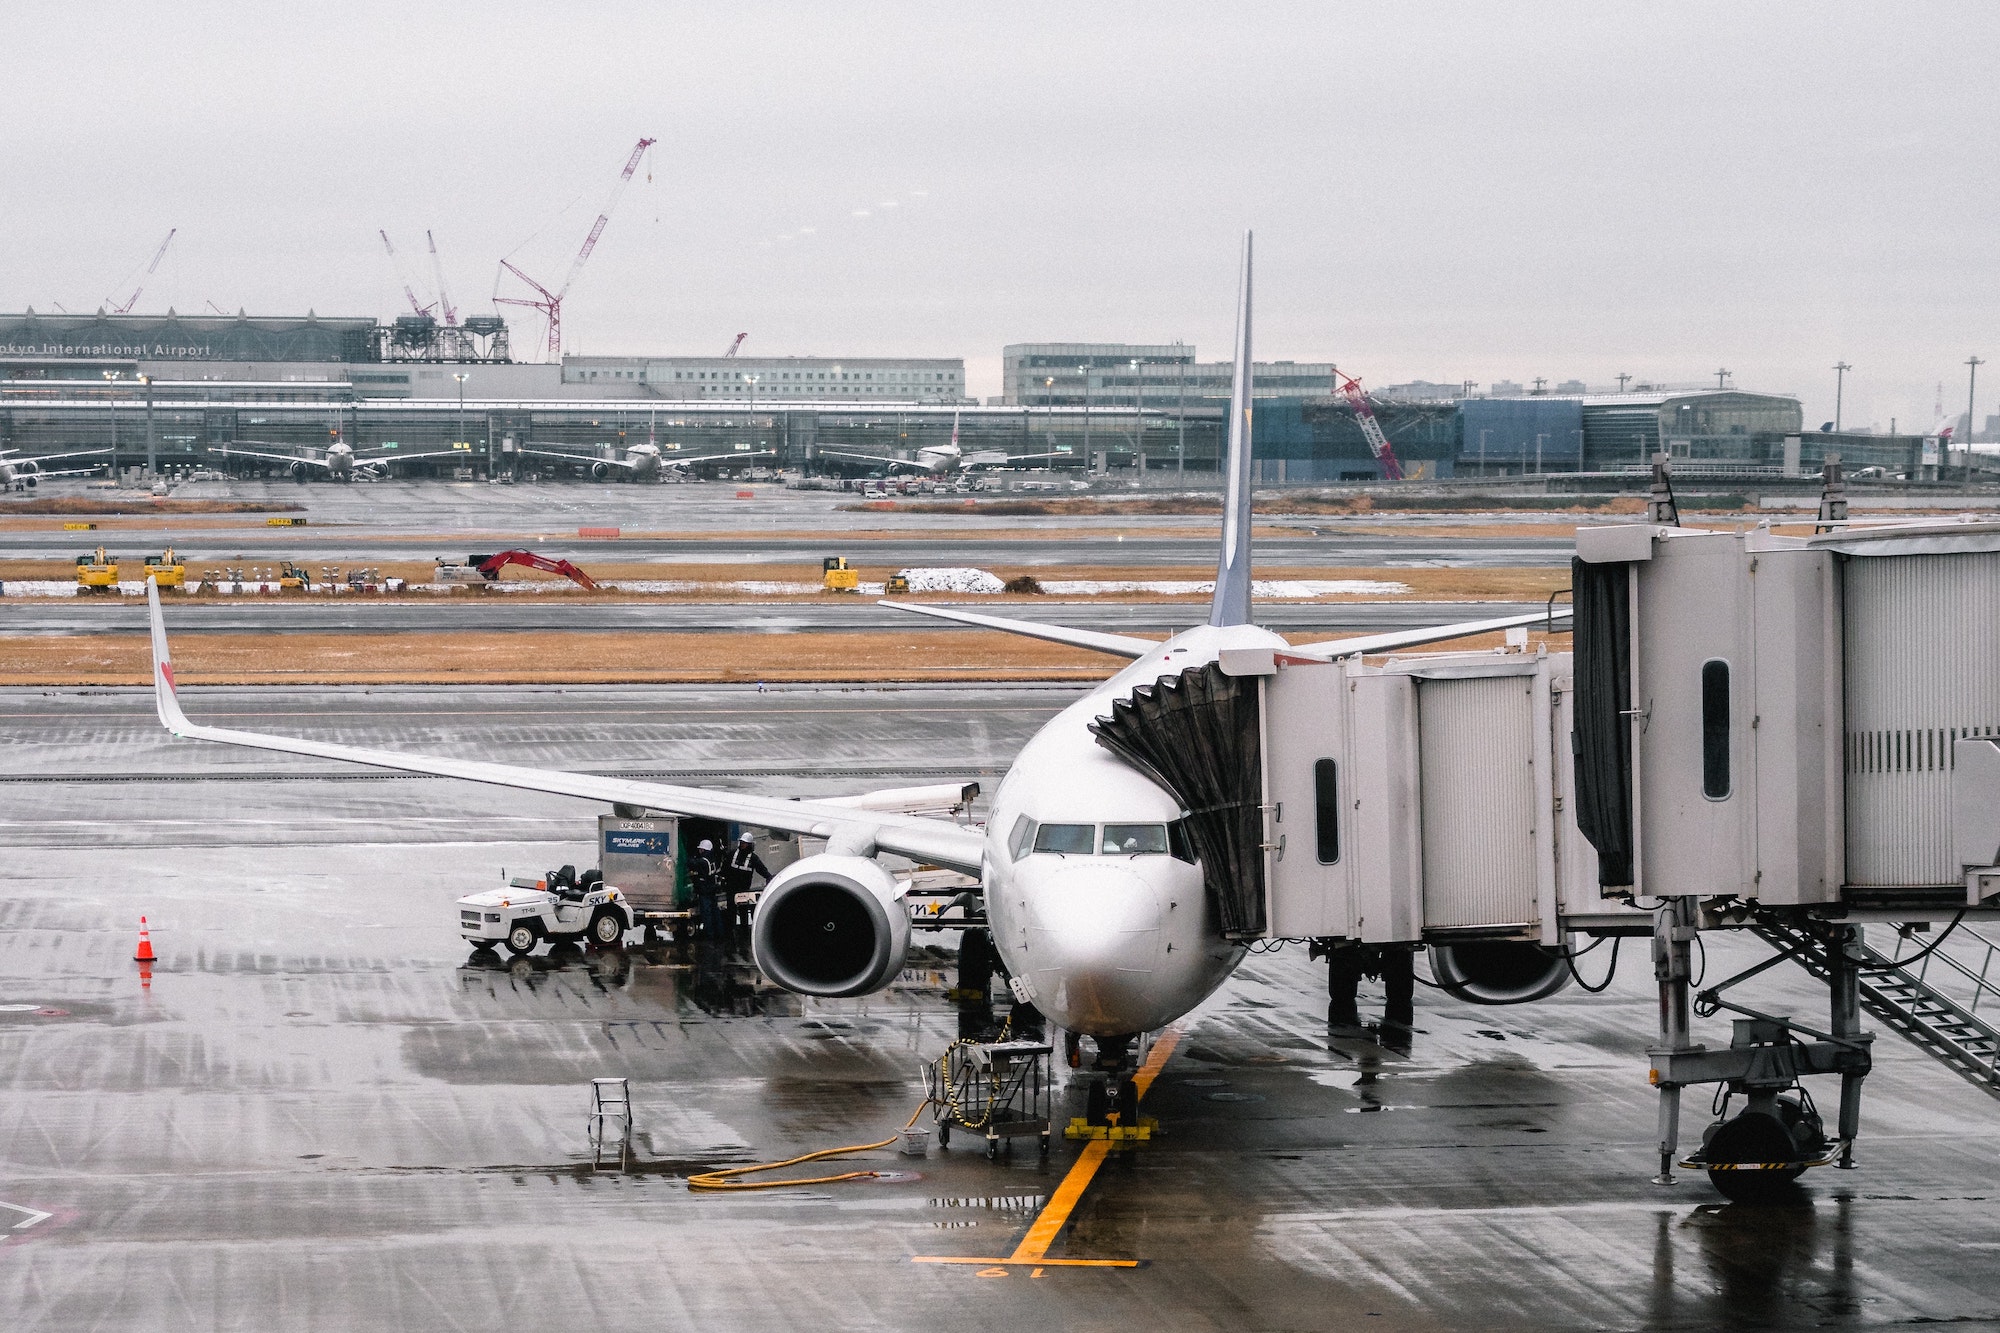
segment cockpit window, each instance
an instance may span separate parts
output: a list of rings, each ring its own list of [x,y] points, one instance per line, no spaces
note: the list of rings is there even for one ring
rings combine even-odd
[[[1017,862],[1027,855],[1033,842],[1036,823],[1032,818],[1024,814],[1018,818],[1007,844],[1011,858]]]
[[[1168,826],[1169,840],[1169,854],[1174,858],[1191,865],[1198,864],[1198,859],[1193,849],[1192,842],[1187,826],[1187,820],[1179,820]]]
[[[1036,831],[1033,845],[1034,851],[1042,853],[1056,853],[1087,856],[1093,854],[1095,826],[1091,824],[1050,824],[1041,824]]]
[[[1163,824],[1104,824],[1100,848],[1103,855],[1165,854],[1168,850],[1167,827]]]

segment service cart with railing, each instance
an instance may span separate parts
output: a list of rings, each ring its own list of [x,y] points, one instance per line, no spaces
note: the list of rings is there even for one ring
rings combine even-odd
[[[989,1160],[997,1158],[1003,1144],[1020,1137],[1037,1136],[1041,1155],[1050,1149],[1052,1090],[1052,1046],[1043,1042],[1019,1040],[991,1043],[956,1041],[941,1058],[924,1066],[927,1094],[931,1101],[940,1149],[948,1147],[953,1128],[984,1137]]]

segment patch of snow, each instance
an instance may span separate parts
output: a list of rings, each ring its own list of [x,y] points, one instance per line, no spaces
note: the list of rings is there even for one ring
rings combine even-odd
[[[969,567],[916,567],[899,571],[899,575],[908,581],[909,589],[912,593],[937,592],[983,594],[997,594],[1004,591],[1004,581],[988,571]]]

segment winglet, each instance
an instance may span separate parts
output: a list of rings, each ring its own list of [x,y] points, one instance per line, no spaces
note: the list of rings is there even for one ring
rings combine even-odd
[[[150,616],[153,678],[157,713],[163,725],[176,736],[186,734],[191,726],[178,703],[175,680],[156,581],[148,574],[147,593]]]
[[[1252,418],[1253,394],[1252,331],[1252,234],[1246,231],[1243,242],[1235,355],[1229,425],[1221,549],[1209,624],[1218,627],[1250,623],[1252,582],[1251,540],[1252,526]]]
[[[1105,653],[1130,659],[1142,658],[1160,647],[1159,641],[1144,638],[987,615],[934,605],[896,602],[878,599],[877,604],[884,607]]]

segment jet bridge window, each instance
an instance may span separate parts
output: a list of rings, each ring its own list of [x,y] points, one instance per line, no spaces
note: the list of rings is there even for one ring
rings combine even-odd
[[[1703,795],[1713,801],[1730,797],[1732,788],[1730,745],[1730,671],[1728,663],[1718,658],[1703,663],[1701,673]]]
[[[1101,841],[1101,855],[1167,854],[1168,849],[1167,827],[1163,824],[1105,824]]]
[[[1041,824],[1036,831],[1033,847],[1035,852],[1090,856],[1094,852],[1096,826],[1092,824]]]
[[[1336,864],[1339,859],[1337,764],[1335,760],[1323,758],[1315,762],[1313,773],[1314,785],[1316,849],[1319,864]]]

